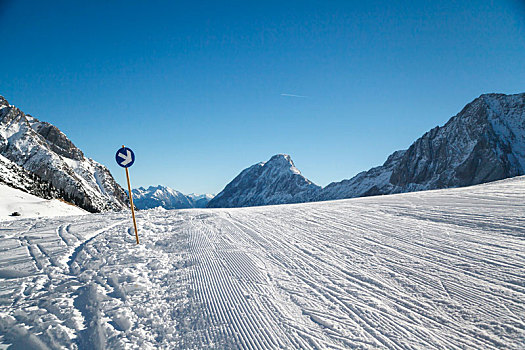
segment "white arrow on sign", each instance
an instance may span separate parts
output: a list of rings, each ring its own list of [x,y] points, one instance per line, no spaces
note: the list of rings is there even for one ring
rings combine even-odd
[[[125,150],[127,151],[127,155],[122,154],[124,153],[119,153],[119,157],[126,159],[120,164],[124,166],[129,164],[132,160],[131,152],[129,150]]]

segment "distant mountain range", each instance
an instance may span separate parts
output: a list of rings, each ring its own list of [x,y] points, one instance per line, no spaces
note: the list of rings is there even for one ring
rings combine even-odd
[[[10,104],[0,95],[0,156],[0,181],[7,184],[43,198],[61,198],[91,212],[97,212],[115,210],[120,210],[129,206],[126,194],[122,188],[118,185],[106,167],[87,157],[56,127],[24,113]]]
[[[146,189],[142,187],[132,190],[134,205],[139,209],[147,209],[161,207],[168,209],[202,208],[206,207],[208,203],[214,196],[210,194],[205,194],[201,195],[193,194],[185,195],[178,191],[172,189],[168,187],[159,185],[155,187],[151,186]]]
[[[473,185],[525,174],[525,93],[512,95],[496,94],[484,94],[464,107],[462,111],[452,118],[443,127],[435,127],[413,143],[407,150],[396,151],[388,157],[384,164],[361,173],[350,179],[332,183],[323,188],[314,184],[303,176],[295,166],[289,155],[275,155],[268,162],[256,164],[244,170],[234,179],[212,200],[208,203],[208,207],[237,207],[330,200],[365,196],[378,195]]]
[[[358,174],[350,179],[332,183],[323,188],[311,182],[296,168],[290,156],[283,154],[276,155],[266,162],[258,163],[244,170],[217,195],[186,195],[164,186],[133,189],[135,205],[141,210],[161,206],[167,209],[215,207],[238,207],[318,201],[456,187],[473,185],[525,174],[525,93],[512,95],[496,94],[484,94],[468,104],[442,127],[435,127],[418,139],[406,150],[397,151],[390,155],[384,164]],[[0,96],[0,182],[42,198],[60,198],[92,212],[119,210],[129,207],[126,193],[116,182],[106,167],[85,156],[57,127],[25,114]]]
[[[191,199],[194,208],[206,208],[209,202],[209,201],[213,199],[215,195],[213,194],[198,194],[192,193],[188,195],[185,195],[190,199]]]

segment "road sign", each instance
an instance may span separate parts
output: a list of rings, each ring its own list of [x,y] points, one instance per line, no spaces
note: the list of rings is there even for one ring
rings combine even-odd
[[[118,165],[122,167],[127,168],[132,166],[135,160],[135,156],[132,150],[126,147],[121,147],[117,152],[115,158],[116,156],[116,161]]]
[[[127,148],[123,145],[116,153],[116,160],[118,165],[125,168],[126,175],[128,188],[129,198],[130,202],[133,221],[135,232],[136,239],[136,243],[139,244],[139,240],[136,222],[131,187],[128,168],[133,165],[135,159],[135,155],[131,149]]]

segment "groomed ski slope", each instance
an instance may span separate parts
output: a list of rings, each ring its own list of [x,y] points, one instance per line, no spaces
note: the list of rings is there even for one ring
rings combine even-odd
[[[153,210],[138,212],[141,245],[136,246],[129,214],[111,214],[42,219],[19,220],[0,223],[0,326],[1,342],[25,348],[138,349],[172,349],[231,348],[254,349],[296,348],[485,349],[524,349],[525,338],[525,176],[475,187],[316,203],[235,209],[182,210],[176,211]]]

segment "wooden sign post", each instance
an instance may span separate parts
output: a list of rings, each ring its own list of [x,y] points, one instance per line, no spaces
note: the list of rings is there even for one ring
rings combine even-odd
[[[135,159],[134,153],[131,149],[127,148],[123,144],[122,148],[117,151],[116,158],[118,165],[125,168],[126,175],[128,188],[129,197],[134,227],[136,239],[136,243],[139,244],[139,240],[136,221],[133,201],[130,181],[128,168],[134,163]]]

